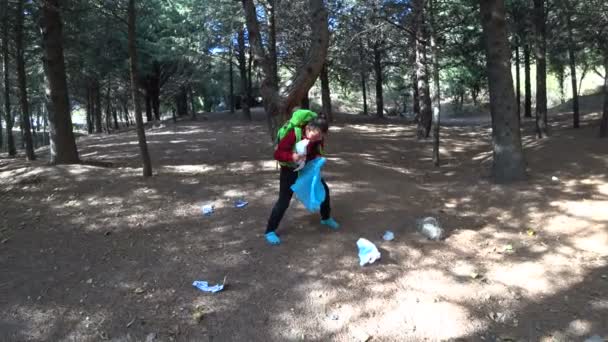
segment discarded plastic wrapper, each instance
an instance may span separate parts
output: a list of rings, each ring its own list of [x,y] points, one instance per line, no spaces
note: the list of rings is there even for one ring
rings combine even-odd
[[[217,284],[213,286],[209,286],[208,282],[206,281],[200,281],[198,280],[193,282],[193,286],[204,292],[208,292],[213,293],[219,292],[223,290],[225,285],[226,280],[226,276],[221,284]]]
[[[210,204],[206,204],[208,205],[203,205],[201,211],[202,209],[202,214],[205,216],[211,216],[211,215],[214,211],[214,205]]]
[[[327,160],[325,158],[319,157],[307,163],[303,169],[301,170],[295,183],[291,186],[291,190],[295,193],[297,199],[301,201],[310,212],[317,212],[320,210],[321,202],[322,204],[326,197],[325,189],[321,181],[322,179],[321,170]]]
[[[437,219],[433,217],[427,217],[416,222],[417,226],[417,230],[430,240],[434,240],[436,241],[440,240],[444,238],[444,231],[441,227]]]
[[[309,143],[309,139],[304,139],[296,143],[295,150],[296,148],[296,153],[303,156],[306,156],[307,152],[307,147]],[[299,162],[297,168],[293,171],[299,171],[303,169],[306,163],[305,159],[304,161]]]
[[[248,202],[244,200],[238,199],[240,200],[236,200],[234,204],[236,208],[243,208],[247,206],[248,204]]]
[[[383,236],[383,239],[387,241],[390,241],[394,239],[394,233],[391,231],[386,231]]]
[[[381,254],[373,243],[368,240],[363,238],[359,238],[357,242],[357,246],[359,250],[360,267],[368,264],[372,264],[377,260],[381,258]]]

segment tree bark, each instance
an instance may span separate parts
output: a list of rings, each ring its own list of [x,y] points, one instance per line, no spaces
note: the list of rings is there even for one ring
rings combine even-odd
[[[98,133],[102,133],[102,122],[101,99],[101,93],[99,80],[95,79],[94,82],[94,102],[95,124],[95,132]]]
[[[309,0],[310,23],[312,31],[312,38],[305,64],[299,69],[294,78],[283,94],[279,94],[278,84],[273,74],[273,61],[276,57],[276,53],[272,53],[272,43],[270,53],[266,53],[262,43],[254,0],[242,0],[243,7],[245,12],[250,41],[256,59],[261,67],[262,78],[261,91],[265,109],[269,119],[270,137],[274,142],[275,133],[277,126],[277,118],[285,119],[294,107],[299,104],[305,95],[314,83],[321,70],[326,58],[329,41],[329,32],[327,18],[327,12],[323,0]]]
[[[384,117],[383,88],[383,82],[382,53],[379,46],[379,43],[375,43],[373,47],[374,59],[374,69],[376,81],[375,88],[376,86],[376,115],[379,119]]]
[[[235,104],[234,75],[233,52],[232,41],[229,50],[229,59],[228,63],[229,69],[229,105],[230,113],[234,114],[235,112]]]
[[[559,85],[560,103],[563,104],[566,102],[565,97],[565,89],[564,85],[565,79],[565,70],[564,66],[560,64],[556,73],[556,77],[558,81]]]
[[[572,19],[572,13],[568,10],[567,18],[568,44],[568,49],[569,65],[571,77],[572,91],[572,98],[573,120],[573,128],[579,128],[580,126],[579,98],[578,96],[577,85],[576,64],[575,51],[573,36]]]
[[[436,167],[440,166],[440,123],[441,101],[440,76],[438,53],[436,42],[436,27],[434,9],[435,0],[429,0],[430,28],[431,59],[433,68],[433,93],[432,95],[434,104],[432,120],[433,142],[433,163]]]
[[[547,122],[547,92],[546,79],[547,75],[546,68],[546,33],[545,0],[534,0],[535,26],[535,34],[536,42],[535,46],[536,60],[536,64],[537,68],[536,73],[537,88],[536,93],[536,132],[538,138],[543,138],[547,136],[548,125]]]
[[[148,177],[152,176],[152,168],[145,135],[143,120],[139,99],[139,93],[137,87],[138,67],[137,62],[136,31],[136,19],[135,0],[129,0],[128,7],[128,45],[130,72],[132,97],[135,109],[135,115],[139,147],[141,155],[143,167],[143,176]]]
[[[247,71],[247,64],[245,50],[245,41],[244,28],[239,29],[237,38],[238,44],[238,53],[237,57],[238,61],[240,77],[241,97],[241,107],[243,114],[247,120],[252,120],[251,113],[249,106],[249,99]]]
[[[502,183],[525,179],[525,162],[521,142],[519,123],[515,107],[515,97],[510,67],[510,49],[507,37],[507,32],[505,18],[504,0],[480,0],[480,11],[487,58],[487,64],[490,98],[490,107],[492,119],[493,163],[493,174],[495,182]]]
[[[17,21],[16,26],[16,37],[15,41],[16,51],[17,74],[20,99],[21,113],[21,126],[23,130],[23,136],[25,144],[26,154],[27,160],[34,160],[36,159],[32,137],[30,113],[28,96],[26,75],[25,68],[23,31],[24,21],[24,12],[23,5],[25,0],[18,0],[16,17]]]
[[[62,21],[60,11],[59,0],[47,0],[43,1],[41,23],[43,54],[43,64],[50,91],[50,103],[52,111],[48,111],[50,126],[50,163],[55,164],[74,164],[80,162],[73,129],[71,114],[63,48]]]
[[[86,102],[87,110],[87,121],[87,130],[89,134],[92,134],[94,129],[93,125],[94,109],[93,93],[92,86],[90,81],[86,81],[86,88],[87,104]]]
[[[531,118],[532,116],[531,112],[532,104],[531,100],[532,96],[531,89],[531,73],[530,69],[531,61],[531,55],[529,43],[526,38],[524,45],[524,74],[525,78],[524,93],[524,117]]]
[[[150,79],[152,108],[155,120],[160,121],[161,119],[160,106],[161,78],[161,72],[159,63],[156,60],[153,64],[154,75]]]
[[[111,99],[110,97],[111,93],[111,89],[110,82],[108,82],[108,85],[106,95],[106,112],[105,119],[106,133],[110,134],[111,128]]]
[[[268,19],[269,35],[268,55],[270,59],[271,75],[272,86],[278,89],[279,85],[278,68],[277,55],[276,32],[276,0],[268,0],[269,6],[269,15]]]
[[[153,121],[152,104],[152,93],[151,88],[148,81],[147,83],[146,81],[145,94],[145,104],[146,118],[146,122],[150,122]]]
[[[417,132],[418,139],[429,138],[432,122],[432,106],[430,92],[428,61],[426,49],[426,43],[428,40],[428,33],[426,27],[424,0],[413,0],[413,10],[415,30],[415,46],[416,70],[418,85],[420,108],[420,114],[418,119]]]
[[[520,63],[519,42],[519,38],[516,38],[517,42],[516,41],[515,52],[516,75],[516,105],[518,118],[521,118],[521,90],[520,67]]]
[[[412,74],[412,108],[416,122],[420,119],[420,102],[418,84],[417,72],[415,71],[417,70],[414,66]]]
[[[329,122],[333,122],[334,119],[332,110],[330,88],[328,70],[328,65],[326,61],[320,73],[321,83],[322,107],[322,111],[326,118]]]
[[[367,89],[365,73],[362,70],[361,75],[361,84],[362,88],[363,104],[363,113],[366,117],[368,114],[367,93]]]
[[[196,117],[197,112],[195,106],[194,92],[193,91],[192,85],[188,85],[188,95],[190,99],[191,109],[191,117],[193,121],[197,120],[197,115]]]
[[[301,104],[301,108],[304,109],[310,109],[310,102],[309,93],[307,92],[302,100]]]
[[[4,0],[3,3],[4,11],[2,21],[3,21],[2,28],[3,33],[2,42],[3,66],[4,72],[4,92],[5,118],[7,137],[7,148],[9,156],[13,157],[16,156],[16,147],[15,147],[13,131],[14,119],[11,112],[10,91],[10,70],[9,65],[10,61],[9,52],[9,24],[8,20],[9,16],[8,12],[8,0]]]
[[[603,93],[604,97],[603,110],[602,118],[600,124],[600,138],[608,138],[608,48],[604,52],[604,82]]]

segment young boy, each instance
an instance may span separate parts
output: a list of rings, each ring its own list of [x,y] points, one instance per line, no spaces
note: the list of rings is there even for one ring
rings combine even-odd
[[[301,155],[295,152],[296,135],[293,129],[280,141],[274,154],[274,158],[281,163],[280,176],[280,184],[279,197],[275,205],[272,210],[268,223],[265,235],[266,241],[272,245],[278,245],[281,241],[279,237],[275,232],[289,205],[293,194],[291,187],[297,180],[298,174],[295,170],[298,166],[298,162],[312,160],[321,155],[321,149],[323,146],[323,139],[328,130],[328,122],[323,118],[316,118],[309,122],[302,130],[303,134],[302,139],[308,139],[307,151],[306,155]],[[325,189],[326,197],[320,208],[321,218],[321,223],[333,229],[338,229],[339,225],[330,215],[330,199],[329,188],[323,179],[322,183]]]

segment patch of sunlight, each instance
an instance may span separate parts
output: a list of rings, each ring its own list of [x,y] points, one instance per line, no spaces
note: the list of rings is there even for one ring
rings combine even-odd
[[[487,159],[491,157],[493,152],[491,151],[487,152],[484,152],[480,153],[473,157],[472,158],[473,161],[481,161]]]
[[[577,217],[591,221],[606,221],[608,224],[608,201],[585,200],[581,201],[555,201],[550,203],[550,205],[556,207],[565,212],[575,217]]]
[[[570,322],[567,329],[567,333],[571,335],[579,336],[583,336],[591,333],[592,325],[592,323],[586,320],[578,319],[575,320],[571,322]]]
[[[224,192],[222,196],[227,197],[232,199],[239,198],[243,198],[246,200],[249,198],[259,198],[265,195],[266,195],[267,191],[266,189],[260,189],[252,191],[241,190],[237,189],[232,189]]]
[[[236,173],[245,173],[276,170],[276,161],[272,160],[261,160],[263,161],[251,162],[247,161],[243,162],[233,162],[226,165],[213,165],[209,164],[187,165],[169,165],[159,168],[163,171],[170,173],[186,174],[191,175],[202,174],[220,171],[224,171]]]
[[[210,130],[206,129],[190,129],[192,130],[182,131],[163,131],[146,133],[147,136],[163,136],[170,135],[168,136],[181,135],[190,135],[204,133],[215,133]]]
[[[608,309],[608,301],[607,299],[601,300],[603,299],[598,299],[590,302],[590,306],[593,310],[598,311],[607,311]]]
[[[487,272],[488,279],[500,282],[507,286],[519,288],[527,292],[530,297],[544,294],[549,295],[568,288],[574,284],[583,280],[583,270],[579,269],[572,269],[569,254],[554,254],[545,255],[539,260],[532,262],[515,262],[498,264]]]
[[[173,165],[162,166],[160,170],[165,170],[171,173],[186,174],[199,174],[211,172],[219,169],[219,166],[211,165],[202,164],[198,165],[179,165],[171,166]]]
[[[415,173],[410,170],[406,168],[390,165],[392,166],[382,164],[377,162],[374,162],[370,160],[369,160],[365,163],[367,164],[382,168],[389,170],[391,170],[401,174],[409,175],[413,175]]]
[[[18,333],[22,334],[32,340],[48,340],[49,336],[48,336],[51,332],[54,324],[53,324],[58,315],[57,309],[62,311],[58,306],[53,309],[46,309],[34,307],[15,306],[9,310],[11,311],[21,323],[25,325]]]

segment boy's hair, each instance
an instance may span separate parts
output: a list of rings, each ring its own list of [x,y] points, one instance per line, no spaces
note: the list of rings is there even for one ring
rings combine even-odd
[[[328,129],[328,122],[325,118],[321,117],[317,117],[311,121],[307,124],[307,127],[311,128],[315,128],[321,130],[322,133],[327,133]]]

